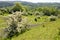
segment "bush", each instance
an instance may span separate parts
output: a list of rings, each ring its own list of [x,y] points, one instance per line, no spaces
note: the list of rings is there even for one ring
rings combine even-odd
[[[33,15],[32,12],[31,13],[29,10],[28,15]]]
[[[15,12],[18,11],[22,11],[20,12],[24,11],[24,9],[20,3],[16,3],[11,10],[11,11]]]
[[[28,16],[28,13],[27,12],[23,12],[23,14],[21,15]]]
[[[20,32],[20,34],[26,32],[24,31],[28,30],[27,25],[27,19],[26,18],[22,19],[21,13],[23,12],[15,12],[15,13],[11,15],[8,17],[10,19],[6,22],[8,22],[8,28],[6,28],[2,31],[4,31],[3,37],[6,38],[10,39],[14,36],[16,35],[17,36]],[[21,25],[22,25],[22,26],[21,27]]]
[[[36,10],[35,15],[39,15],[41,14],[37,11]]]
[[[44,15],[50,16],[52,14],[48,11],[50,10],[45,10],[43,11]]]
[[[37,18],[33,19],[37,22]]]
[[[50,21],[55,21],[57,19],[53,18],[50,18]]]
[[[50,21],[56,21],[56,17],[55,16],[51,16],[50,19]]]
[[[3,14],[0,10],[0,15],[4,15]]]
[[[37,19],[40,19],[40,16],[37,16]]]
[[[60,14],[59,13],[58,18],[60,18]]]

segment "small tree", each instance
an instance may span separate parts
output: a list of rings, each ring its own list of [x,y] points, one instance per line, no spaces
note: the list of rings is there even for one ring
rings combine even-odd
[[[19,11],[23,11],[24,9],[20,3],[15,3],[15,4],[11,10],[12,11],[14,12]]]
[[[56,21],[56,17],[55,16],[51,16],[50,19],[50,21]]]

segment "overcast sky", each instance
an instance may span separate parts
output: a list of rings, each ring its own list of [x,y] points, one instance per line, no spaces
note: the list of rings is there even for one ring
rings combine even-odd
[[[39,2],[59,2],[60,4],[60,0],[0,0],[1,1],[24,1],[36,3]]]

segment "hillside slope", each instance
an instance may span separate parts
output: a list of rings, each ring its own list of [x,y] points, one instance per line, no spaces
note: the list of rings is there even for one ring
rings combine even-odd
[[[16,37],[12,38],[12,40],[60,40],[60,38],[58,34],[59,34],[60,24],[60,19],[56,20],[58,21],[50,22],[48,22],[44,24],[46,26],[44,27],[41,25],[31,29],[31,30],[24,33]]]

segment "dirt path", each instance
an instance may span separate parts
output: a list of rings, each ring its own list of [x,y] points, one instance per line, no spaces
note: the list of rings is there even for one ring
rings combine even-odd
[[[28,27],[37,27],[37,26],[45,24],[47,22],[41,22],[43,23],[33,24],[28,25]]]

